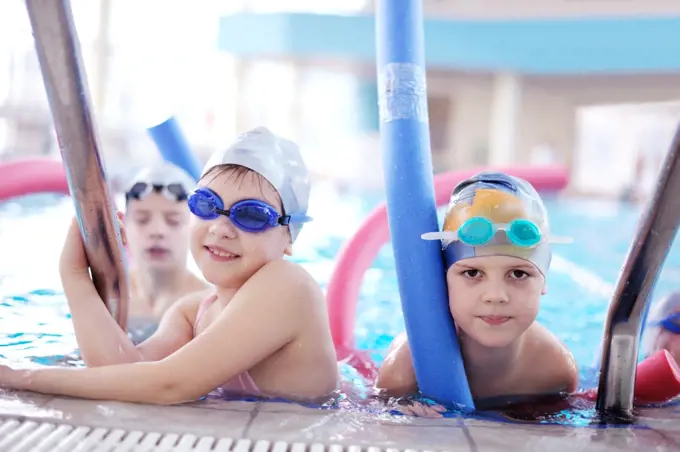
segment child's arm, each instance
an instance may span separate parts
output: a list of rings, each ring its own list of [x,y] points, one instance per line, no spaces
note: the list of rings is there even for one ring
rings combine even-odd
[[[143,362],[93,368],[44,368],[19,371],[0,366],[0,386],[46,393],[86,398],[162,404],[174,404],[198,399],[235,376],[251,368],[294,340],[305,325],[318,320],[317,312],[319,303],[323,303],[323,294],[310,275],[297,265],[284,261],[277,261],[267,265],[252,277],[238,292],[216,320],[206,331],[166,358],[155,362]]]
[[[62,251],[59,266],[60,275],[64,291],[70,310],[75,333],[81,355],[88,366],[95,366],[137,361],[137,353],[134,346],[123,330],[119,327],[106,308],[91,279],[83,242],[78,226],[77,219],[74,218],[69,228]]]
[[[560,370],[559,374],[561,375],[558,380],[566,393],[573,393],[578,389],[579,381],[579,372],[578,365],[572,353],[564,345],[563,353],[564,358],[560,366],[557,366]]]
[[[534,390],[540,393],[551,394],[566,392],[570,393],[577,390],[579,382],[579,371],[577,363],[573,355],[566,345],[542,325],[536,323],[534,340],[539,339],[535,346],[529,352],[525,364],[527,375],[526,381],[535,381],[536,386]],[[541,364],[536,367],[536,363]]]
[[[400,397],[409,396],[417,393],[418,388],[409,345],[406,334],[402,333],[394,339],[389,349],[386,357],[379,371],[379,374],[375,385],[377,389],[383,390],[386,395],[394,397]]]
[[[542,363],[542,369],[529,377],[538,379],[536,384],[535,391],[542,394],[573,393],[578,389],[579,379],[579,375],[578,368],[574,359],[570,352],[565,349],[561,355],[546,355],[543,360],[536,361]]]
[[[136,348],[107,310],[90,277],[82,238],[75,218],[69,229],[60,260],[60,273],[64,290],[69,306],[80,353],[88,367],[129,363],[152,359],[160,359],[176,350],[192,338],[191,322],[186,319],[185,313],[188,305],[196,301],[197,294],[190,295],[177,304],[177,308],[169,310],[155,335]]]

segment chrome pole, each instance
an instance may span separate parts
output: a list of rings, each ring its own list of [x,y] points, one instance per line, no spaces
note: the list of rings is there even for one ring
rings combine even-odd
[[[600,413],[628,416],[632,414],[639,341],[643,318],[655,283],[675,237],[680,221],[680,125],[674,137],[671,147],[662,166],[653,196],[640,223],[635,237],[624,262],[608,312],[604,334],[600,376],[596,408]]]
[[[117,221],[115,221],[115,205],[111,199],[92,110],[89,92],[80,47],[69,0],[25,0],[35,41],[35,46],[68,180],[69,189],[74,203],[94,283],[105,304],[119,325],[125,330],[129,295],[129,283]]]

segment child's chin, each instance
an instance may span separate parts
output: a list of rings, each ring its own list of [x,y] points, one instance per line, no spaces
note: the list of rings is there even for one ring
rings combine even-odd
[[[472,336],[472,337],[476,342],[485,347],[492,348],[499,348],[506,347],[510,345],[517,339],[516,335],[506,333],[500,334],[479,333]]]
[[[235,279],[234,275],[225,274],[225,272],[215,271],[215,268],[206,268],[206,266],[202,266],[200,269],[203,276],[207,282],[215,286],[221,287],[230,285],[230,283],[233,283]]]

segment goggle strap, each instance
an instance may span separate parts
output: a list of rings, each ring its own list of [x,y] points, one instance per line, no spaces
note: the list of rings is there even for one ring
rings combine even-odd
[[[291,217],[290,218],[289,223],[304,223],[309,222],[313,220],[312,217],[308,216],[305,214],[292,214],[287,216]]]
[[[441,231],[439,232],[428,232],[421,235],[421,239],[426,240],[458,240],[458,234],[453,231]]]

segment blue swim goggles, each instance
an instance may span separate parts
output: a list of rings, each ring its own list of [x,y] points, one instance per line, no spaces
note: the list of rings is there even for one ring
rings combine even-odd
[[[459,241],[470,246],[482,246],[488,244],[493,238],[498,231],[504,231],[507,237],[509,242],[516,246],[524,248],[531,248],[536,246],[542,241],[542,235],[538,226],[532,221],[525,219],[516,219],[506,224],[495,224],[486,218],[482,217],[472,217],[467,220],[459,227],[457,231],[447,231],[428,233],[422,235],[422,239],[429,240],[441,239],[439,240]]]
[[[680,311],[675,313],[671,314],[666,317],[660,321],[656,323],[656,325],[673,334],[680,334]]]
[[[188,205],[191,212],[197,217],[204,220],[211,220],[223,215],[229,218],[233,224],[243,231],[252,233],[261,232],[273,227],[286,226],[292,223],[310,222],[311,218],[305,215],[280,215],[275,208],[262,201],[254,199],[248,199],[236,202],[229,209],[225,209],[223,200],[213,191],[207,188],[198,188],[191,193],[188,198]]]

